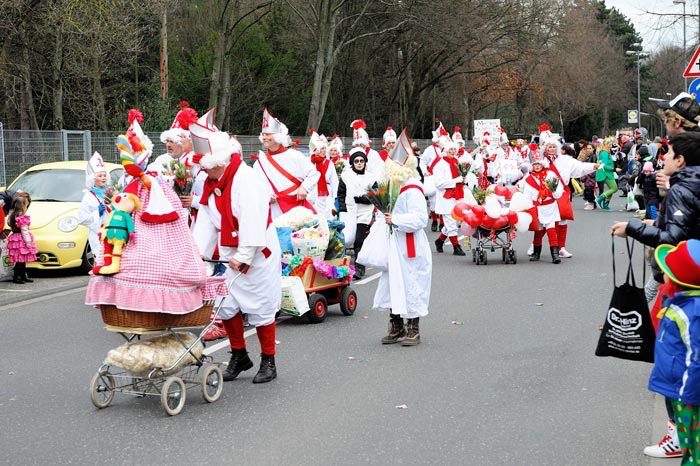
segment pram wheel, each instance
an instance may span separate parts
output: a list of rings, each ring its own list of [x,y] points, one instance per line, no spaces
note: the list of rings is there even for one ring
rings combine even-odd
[[[115,379],[111,374],[98,372],[92,378],[90,385],[90,395],[93,405],[99,409],[103,409],[110,405],[114,397]]]
[[[215,365],[210,365],[205,367],[201,374],[201,379],[200,380],[202,388],[202,394],[205,401],[212,403],[218,400],[223,390],[223,378],[222,373],[219,367]]]
[[[517,264],[517,255],[515,250],[509,250],[508,252],[508,256],[510,263],[515,264]]]
[[[473,262],[476,262],[477,256],[477,251],[476,249],[472,249]]]
[[[174,416],[180,413],[184,407],[186,399],[186,387],[184,382],[178,377],[168,377],[164,383],[161,390],[161,405],[167,414],[171,416]]]
[[[477,265],[486,265],[487,263],[487,254],[485,250],[480,250],[476,252],[476,261],[475,261]]]

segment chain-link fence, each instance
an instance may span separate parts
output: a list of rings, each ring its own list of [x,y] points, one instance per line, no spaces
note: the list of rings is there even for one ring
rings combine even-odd
[[[87,160],[94,151],[99,152],[106,162],[118,162],[119,156],[115,144],[115,137],[122,132],[102,131],[75,131],[71,130],[49,131],[5,130],[0,122],[0,186],[8,186],[21,173],[28,168],[37,164],[66,160]],[[236,136],[242,145],[244,157],[248,160],[262,148],[258,136]],[[146,133],[154,145],[152,158],[165,152],[165,146],[160,140],[160,133]],[[301,152],[307,153],[309,137],[298,138]],[[342,138],[346,153],[351,146],[352,138]],[[431,143],[427,140],[416,140],[420,147],[424,148]],[[372,147],[381,148],[381,139],[375,137]]]

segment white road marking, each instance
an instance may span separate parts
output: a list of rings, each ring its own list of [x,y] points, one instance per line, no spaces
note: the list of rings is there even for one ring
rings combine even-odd
[[[363,285],[371,282],[377,279],[381,276],[381,272],[378,272],[370,276],[357,281],[353,281],[350,285]]]
[[[0,306],[0,311],[19,307],[23,307],[27,305],[43,301],[54,299],[58,297],[64,296],[78,292],[84,292],[87,287],[82,287],[54,293],[48,295],[30,299],[11,304]]]
[[[33,291],[34,290],[24,290],[6,289],[2,289],[2,292],[16,292],[20,293],[24,292],[25,293]]]

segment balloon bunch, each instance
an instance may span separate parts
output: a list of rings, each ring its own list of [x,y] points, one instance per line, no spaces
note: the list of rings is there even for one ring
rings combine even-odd
[[[502,185],[496,185],[489,188],[490,193],[486,196],[483,205],[461,201],[456,203],[451,213],[452,218],[459,222],[463,222],[462,232],[466,235],[472,235],[477,227],[492,230],[499,230],[510,226],[520,232],[527,231],[532,221],[532,215],[526,211],[533,207],[533,203],[518,191],[514,192]],[[510,201],[509,206],[505,207],[506,201]]]

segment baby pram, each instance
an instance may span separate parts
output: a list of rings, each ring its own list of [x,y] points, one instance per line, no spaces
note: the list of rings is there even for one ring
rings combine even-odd
[[[488,261],[487,256],[487,251],[495,252],[499,248],[502,252],[502,259],[505,264],[517,264],[517,256],[516,252],[512,247],[512,240],[514,239],[513,230],[513,226],[510,224],[500,229],[486,228],[482,226],[477,227],[473,235],[469,240],[474,262],[478,265],[486,265]],[[472,244],[473,239],[476,244]]]

